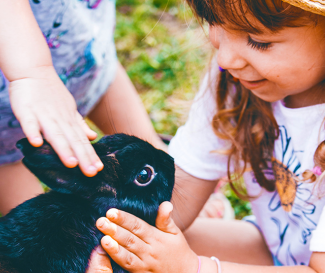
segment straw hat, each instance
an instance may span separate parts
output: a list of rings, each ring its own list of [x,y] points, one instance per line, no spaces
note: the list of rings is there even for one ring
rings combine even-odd
[[[325,16],[325,0],[281,0],[288,3],[294,6],[298,7],[307,11]]]

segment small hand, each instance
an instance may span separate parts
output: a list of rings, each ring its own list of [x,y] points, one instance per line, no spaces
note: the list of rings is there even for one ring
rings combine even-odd
[[[49,66],[30,70],[27,77],[17,80],[11,82],[9,88],[11,105],[13,112],[19,121],[24,132],[30,143],[36,147],[41,146],[43,142],[41,133],[56,151],[64,165],[71,168],[79,165],[83,173],[88,176],[93,176],[104,167],[89,141],[95,139],[97,134],[89,128],[77,110],[76,104],[73,97],[64,85],[56,73],[53,67]]]
[[[110,256],[113,260],[125,269],[133,273],[163,273],[186,273],[197,272],[198,266],[198,260],[196,255],[189,247],[183,235],[170,216],[173,206],[168,202],[164,202],[160,206],[156,222],[157,228],[130,214],[116,209],[110,209],[107,213],[106,218],[99,218],[96,224],[97,228],[106,235],[102,239],[101,243],[103,248]]]
[[[101,246],[98,246],[92,253],[90,259],[89,266],[86,271],[86,273],[113,273],[111,266],[110,260],[107,255],[105,251],[103,250]]]

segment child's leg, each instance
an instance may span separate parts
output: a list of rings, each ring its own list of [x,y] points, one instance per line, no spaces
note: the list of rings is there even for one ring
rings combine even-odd
[[[115,80],[108,89],[106,93],[101,100],[88,116],[105,134],[124,133],[135,135],[148,141],[159,148],[164,148],[164,145],[155,132],[150,120],[138,95],[133,85],[121,64],[118,64]]]
[[[23,202],[40,194],[44,192],[42,187],[40,183],[36,177],[22,164],[22,161],[17,163],[11,164],[0,167],[0,211],[3,215],[8,213],[10,210]]]
[[[245,264],[262,265],[273,265],[272,257],[259,230],[252,224],[244,221],[234,220],[226,220],[203,218],[197,218],[193,224],[184,232],[184,234],[191,248],[199,255],[207,256],[209,257],[214,256],[223,261],[226,261]]]

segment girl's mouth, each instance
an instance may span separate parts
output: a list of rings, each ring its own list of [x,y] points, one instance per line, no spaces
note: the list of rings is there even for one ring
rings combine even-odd
[[[239,79],[240,83],[248,89],[255,89],[260,87],[266,83],[267,81],[268,80],[264,79],[256,81],[247,81]]]

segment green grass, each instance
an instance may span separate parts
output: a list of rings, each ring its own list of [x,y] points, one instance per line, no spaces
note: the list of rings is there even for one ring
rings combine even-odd
[[[210,54],[208,50],[203,47],[204,43],[198,43],[197,39],[207,44],[206,36],[198,29],[198,25],[194,22],[188,26],[185,20],[190,20],[191,16],[188,8],[174,0],[168,2],[160,0],[123,0],[117,2],[117,21],[115,37],[117,52],[119,59],[126,69],[128,74],[138,90],[157,132],[173,135],[185,119],[184,115],[187,111],[185,102],[193,98]]]
[[[231,204],[234,209],[236,219],[241,219],[246,216],[252,214],[251,205],[249,202],[242,200],[239,198],[237,196],[234,192],[230,187],[231,186],[227,185],[223,187],[222,191],[226,197],[227,197]]]

